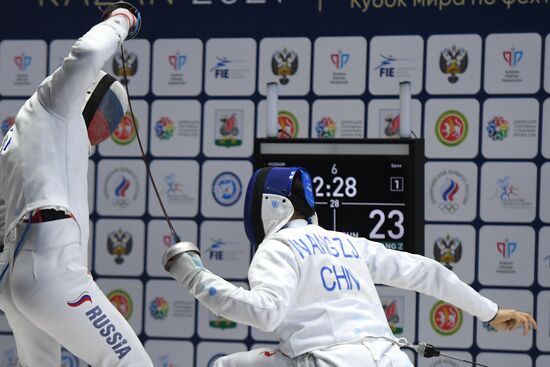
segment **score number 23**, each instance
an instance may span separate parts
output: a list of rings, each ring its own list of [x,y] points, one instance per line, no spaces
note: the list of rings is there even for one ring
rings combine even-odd
[[[332,178],[332,182],[325,184],[324,178],[320,176],[315,176],[312,181],[315,187],[315,194],[317,198],[329,197],[336,198],[354,198],[357,194],[357,181],[355,177],[351,176],[344,178],[337,175],[338,171],[334,163],[331,168]],[[386,231],[389,238],[396,240],[403,238],[404,234],[404,216],[402,211],[395,209],[390,211],[386,216],[385,212],[380,209],[373,209],[369,214],[369,219],[375,219],[376,223],[369,234],[369,238],[373,240],[377,239],[382,240],[386,239],[386,234],[382,231],[387,218],[393,221],[393,227]],[[335,199],[330,199],[330,208],[338,208],[340,204],[339,200]]]

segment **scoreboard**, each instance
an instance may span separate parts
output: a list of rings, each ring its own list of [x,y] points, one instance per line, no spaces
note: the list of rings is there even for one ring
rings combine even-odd
[[[420,139],[271,139],[257,139],[255,148],[254,163],[255,169],[267,166],[298,166],[306,168],[311,174],[319,223],[323,228],[344,232],[355,237],[363,237],[382,243],[389,248],[423,255],[424,240],[424,141]]]

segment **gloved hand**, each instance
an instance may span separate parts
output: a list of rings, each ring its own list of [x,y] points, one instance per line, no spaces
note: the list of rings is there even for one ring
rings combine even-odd
[[[131,16],[130,23],[130,28],[126,39],[131,39],[135,37],[139,32],[141,28],[141,17],[140,13],[137,8],[133,5],[129,3],[122,1],[114,3],[105,9],[103,13],[102,20],[103,21],[111,17],[111,16],[120,15]],[[130,14],[126,13],[127,10]]]
[[[173,278],[186,286],[190,285],[188,284],[196,273],[205,269],[200,258],[200,253],[198,247],[194,244],[190,242],[179,242],[167,249],[163,255],[162,260],[163,267],[170,273]]]

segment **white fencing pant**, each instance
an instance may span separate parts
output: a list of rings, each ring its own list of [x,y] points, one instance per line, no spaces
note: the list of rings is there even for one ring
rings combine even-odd
[[[274,367],[357,367],[359,360],[362,367],[413,367],[413,363],[409,360],[408,356],[395,345],[390,342],[383,340],[368,339],[361,343],[345,344],[335,346],[310,352],[292,359],[276,349],[265,348],[252,350],[247,352],[237,353],[217,359],[213,367],[230,367],[251,366]]]
[[[152,362],[132,328],[94,282],[86,267],[85,249],[81,248],[79,227],[73,218],[69,218],[41,223],[31,223],[26,239],[18,256],[12,264],[0,288],[0,307],[5,313],[15,339],[20,365],[32,367],[59,367],[61,360],[60,344],[77,356],[93,366],[126,367],[126,366],[145,367],[153,366]],[[23,223],[16,229],[19,236],[27,224]]]

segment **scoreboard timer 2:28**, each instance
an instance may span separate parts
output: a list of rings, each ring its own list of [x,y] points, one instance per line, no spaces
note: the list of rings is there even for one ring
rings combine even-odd
[[[356,237],[363,237],[383,243],[389,248],[415,253],[423,254],[424,240],[424,143],[422,139],[294,139],[287,140],[276,139],[258,139],[256,143],[254,161],[255,168],[267,166],[300,166],[306,168],[311,174],[319,223],[322,227],[347,233]]]

